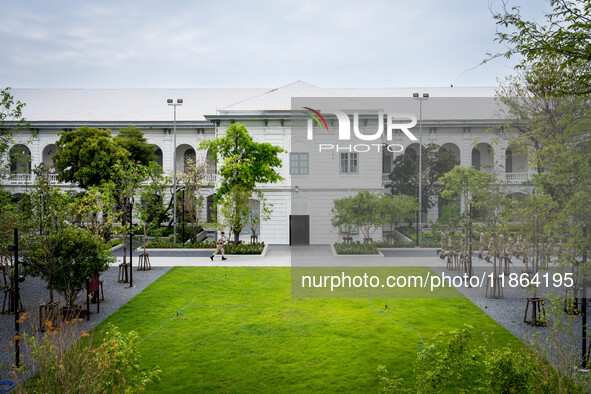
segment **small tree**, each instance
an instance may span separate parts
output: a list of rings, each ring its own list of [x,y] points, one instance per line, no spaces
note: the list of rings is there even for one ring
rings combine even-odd
[[[245,224],[245,218],[249,217],[250,213],[250,200],[252,193],[250,190],[244,189],[237,186],[224,195],[223,199],[220,205],[220,211],[222,218],[222,224],[229,229],[229,233],[234,235],[234,240],[235,244],[239,244],[239,236]]]
[[[344,198],[340,199],[336,199],[333,203],[331,223],[333,227],[339,229],[343,229],[345,234],[346,234],[347,238],[351,238],[351,234],[355,227],[354,223],[354,219],[352,215],[351,202],[351,198]]]
[[[388,222],[389,217],[385,215],[383,206],[383,200],[381,195],[376,193],[372,193],[368,191],[362,191],[350,199],[349,205],[350,213],[353,220],[353,224],[359,228],[363,237],[364,244],[368,244],[374,232],[384,224]]]
[[[272,204],[268,204],[262,193],[259,192],[257,196],[258,200],[251,199],[249,202],[249,211],[244,220],[245,225],[248,226],[251,232],[252,236],[257,236],[257,232],[259,231],[261,222],[270,220],[272,211]],[[255,238],[251,238],[252,241]]]
[[[243,124],[234,123],[228,128],[225,135],[214,139],[204,141],[200,143],[200,149],[207,149],[213,154],[217,161],[223,163],[218,171],[221,179],[220,186],[216,195],[217,202],[225,195],[224,203],[227,207],[234,206],[234,213],[227,212],[232,219],[235,242],[239,243],[239,233],[243,226],[244,215],[248,215],[248,211],[245,207],[244,195],[248,195],[247,201],[255,190],[257,184],[274,183],[285,179],[279,175],[276,169],[282,167],[282,162],[278,155],[284,151],[281,147],[254,141]],[[232,202],[227,201],[228,195],[238,199]]]
[[[170,211],[173,201],[170,197],[169,202],[166,206],[164,202],[167,196],[167,191],[172,192],[172,178],[164,176],[162,168],[153,161],[147,169],[147,181],[142,186],[140,194],[142,203],[137,205],[142,215],[142,221],[146,224],[152,224],[156,228],[160,228],[161,224],[169,218],[168,212]]]
[[[189,238],[193,238],[197,235],[197,231],[199,227],[199,215],[202,209],[204,203],[204,199],[199,193],[201,189],[208,185],[206,178],[207,170],[207,164],[204,162],[197,163],[194,159],[189,159],[185,165],[185,169],[179,184],[179,190],[177,193],[177,206],[180,204],[182,212],[185,216],[185,222],[191,222],[191,228]]]
[[[138,191],[142,183],[146,179],[147,173],[147,168],[141,165],[128,161],[120,163],[116,163],[113,168],[113,174],[111,180],[105,184],[106,193],[111,196],[114,203],[109,214],[118,216],[122,225],[114,228],[123,241],[123,263],[126,263],[127,247],[126,241],[129,234],[129,228],[128,224],[132,219],[132,211],[134,203],[134,196]],[[130,249],[133,246],[129,245]]]
[[[98,276],[107,269],[110,263],[116,260],[110,253],[110,247],[100,238],[83,229],[71,227],[65,227],[62,231],[50,235],[50,244],[55,245],[53,250],[54,266],[51,281],[59,293],[63,295],[68,305],[74,305],[78,295],[84,287],[87,279],[93,276]],[[39,273],[43,279],[50,281],[46,270]],[[43,255],[37,253],[37,258]]]
[[[47,169],[43,165],[35,170],[36,176],[36,182],[33,192],[29,195],[32,210],[28,212],[33,224],[34,231],[38,230],[39,234],[34,234],[30,240],[30,260],[32,264],[30,272],[45,279],[48,285],[50,302],[54,302],[54,274],[60,246],[57,242],[56,236],[66,228],[67,206],[67,198],[59,187],[51,185],[47,176]]]
[[[390,223],[393,231],[402,223],[412,222],[419,208],[418,203],[415,198],[408,196],[403,196],[401,195],[392,197],[387,195],[382,195],[382,209],[385,220],[385,223]]]

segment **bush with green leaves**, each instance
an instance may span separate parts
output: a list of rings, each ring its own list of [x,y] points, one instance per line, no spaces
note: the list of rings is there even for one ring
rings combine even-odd
[[[54,288],[63,295],[68,305],[74,305],[79,294],[85,286],[87,279],[93,276],[98,276],[108,268],[110,263],[115,261],[115,257],[111,256],[111,248],[100,236],[94,235],[88,230],[72,227],[65,227],[58,233],[50,234],[52,248],[50,252],[40,243],[34,243],[31,248],[30,257],[32,273],[37,275],[48,282],[50,286]],[[53,269],[50,275],[47,270],[36,269],[44,264],[47,259],[53,259]]]
[[[378,248],[376,247],[375,243],[370,243],[366,245],[358,242],[355,242],[351,244],[339,243],[335,243],[334,247],[337,254],[379,254]]]
[[[212,241],[188,243],[181,243],[177,242],[176,245],[171,238],[149,240],[144,247],[149,248],[163,248],[170,249],[174,248],[183,249],[214,249],[217,247],[216,242]],[[231,243],[224,245],[225,254],[261,254],[265,246],[264,241],[260,243],[252,244],[242,244],[235,245]]]

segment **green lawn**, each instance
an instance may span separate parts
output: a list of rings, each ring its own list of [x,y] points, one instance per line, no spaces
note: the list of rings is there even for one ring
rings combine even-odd
[[[141,343],[142,363],[146,366],[158,365],[162,370],[160,381],[148,387],[148,392],[196,392],[200,391],[245,392],[315,392],[320,391],[375,392],[379,389],[375,369],[382,363],[408,381],[413,381],[412,364],[416,357],[420,342],[417,334],[376,314],[370,307],[367,298],[347,299],[292,299],[290,292],[290,268],[198,267],[178,267],[172,269],[106,320],[125,330],[136,330],[142,339],[194,299],[184,315],[178,317]],[[496,344],[519,344],[518,340],[466,299],[373,299],[374,307],[381,308],[387,303],[394,311],[387,316],[419,331],[427,343],[438,331],[447,331],[470,324],[487,332]]]

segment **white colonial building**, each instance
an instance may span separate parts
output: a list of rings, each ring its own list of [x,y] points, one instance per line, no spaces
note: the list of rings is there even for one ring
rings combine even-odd
[[[16,164],[11,167],[12,177],[2,186],[18,191],[34,183],[29,169],[41,163],[51,165],[59,132],[73,130],[82,126],[107,128],[113,131],[132,125],[142,130],[148,141],[157,147],[158,160],[165,172],[172,173],[175,149],[177,171],[182,172],[188,157],[212,161],[212,156],[198,149],[200,141],[222,135],[233,122],[243,123],[255,139],[284,147],[287,152],[281,155],[283,167],[279,170],[285,181],[260,187],[273,207],[272,219],[261,224],[261,239],[270,244],[292,244],[301,243],[324,244],[336,241],[340,237],[339,230],[330,225],[330,212],[333,199],[354,194],[360,190],[383,191],[394,158],[399,154],[417,155],[419,145],[400,130],[394,130],[391,140],[387,140],[385,132],[371,142],[354,138],[348,144],[337,140],[338,118],[322,110],[325,116],[316,123],[307,109],[342,102],[347,112],[359,112],[359,134],[374,135],[378,126],[377,111],[384,109],[363,103],[387,102],[395,107],[397,113],[412,114],[420,121],[409,130],[425,144],[434,143],[455,154],[462,165],[473,165],[482,171],[495,171],[504,182],[515,190],[531,175],[527,167],[527,159],[494,132],[487,131],[503,122],[492,88],[425,88],[324,89],[300,81],[275,89],[12,89],[15,98],[25,103],[24,117],[37,132],[35,137],[28,131],[16,136],[11,149],[31,156],[30,164]],[[167,99],[183,98],[183,105],[177,108],[176,146],[173,146],[173,109],[167,105]],[[415,91],[430,93],[430,99],[422,102],[422,119],[419,101],[411,99]],[[215,192],[215,166],[211,166],[212,185],[205,193],[210,199]],[[433,209],[422,222],[437,219],[437,209]],[[74,185],[62,184],[65,189]],[[394,146],[390,151],[384,147]]]

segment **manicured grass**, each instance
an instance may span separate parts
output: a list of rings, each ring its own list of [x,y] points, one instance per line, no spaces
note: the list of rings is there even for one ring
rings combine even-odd
[[[290,296],[290,268],[230,267],[178,267],[172,269],[108,319],[123,331],[136,330],[142,338],[156,329],[184,306],[194,300],[183,315],[177,317],[141,343],[142,363],[147,366],[158,365],[162,370],[161,381],[148,387],[148,392],[198,392],[205,391],[228,392],[377,392],[376,366],[383,364],[409,382],[414,381],[412,367],[420,342],[417,334],[376,314],[370,307],[367,298],[347,299],[295,299]],[[519,341],[466,299],[399,299],[373,299],[374,307],[382,309],[386,303],[393,310],[388,317],[416,329],[427,343],[438,332],[451,330],[469,324],[488,333],[495,344],[520,346]]]

